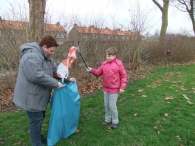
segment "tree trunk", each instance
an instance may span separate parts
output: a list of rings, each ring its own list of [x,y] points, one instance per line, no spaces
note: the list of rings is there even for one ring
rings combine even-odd
[[[189,15],[191,20],[194,33],[195,35],[195,24],[194,11],[195,7],[194,6],[195,1],[194,0],[190,0],[190,3],[189,0],[176,0],[180,3],[179,4],[183,5],[183,8],[180,8],[180,5],[177,4],[179,3],[175,3],[175,7],[179,9],[179,10],[183,12],[187,12]]]
[[[166,35],[166,33],[168,25],[168,13],[169,1],[171,0],[163,0],[163,8],[156,0],[152,0],[159,8],[161,10],[162,14],[162,21],[160,35],[160,41],[163,42],[164,42]]]
[[[34,41],[39,42],[42,37],[43,37],[44,33],[44,19],[45,9],[46,1],[44,0],[29,0],[29,19],[28,36],[28,42],[30,42]]]
[[[165,47],[166,34],[168,25],[168,13],[169,1],[171,0],[163,0],[163,8],[156,0],[152,0],[158,7],[161,10],[162,14],[162,19],[161,28],[159,42],[160,40],[159,49],[159,58],[161,61],[164,57]]]
[[[193,28],[194,33],[195,35],[195,25],[194,14],[192,13],[189,14],[190,16]]]
[[[162,22],[160,36],[160,42],[162,42],[164,44],[166,36],[167,29],[168,25],[168,14],[169,0],[163,0],[164,3],[163,6],[162,10],[163,8],[162,15]]]

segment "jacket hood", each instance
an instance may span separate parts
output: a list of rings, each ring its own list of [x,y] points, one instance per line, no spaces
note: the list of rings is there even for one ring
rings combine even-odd
[[[40,45],[36,42],[34,42],[30,43],[22,44],[20,47],[20,51],[22,54],[23,55],[27,52],[31,51],[32,52],[40,52],[46,59],[47,57]]]

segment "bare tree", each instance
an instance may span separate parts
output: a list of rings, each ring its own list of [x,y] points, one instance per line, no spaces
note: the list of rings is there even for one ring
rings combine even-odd
[[[160,35],[160,42],[163,44],[165,40],[167,28],[168,26],[168,9],[170,0],[163,0],[163,6],[161,6],[159,2],[156,0],[152,0],[158,7],[161,11],[162,13],[162,21]]]
[[[172,0],[174,4],[175,7],[179,9],[179,10],[183,12],[187,12],[189,15],[192,23],[194,34],[195,32],[195,17],[194,19],[195,12],[194,11],[195,7],[194,2],[195,4],[195,0]],[[180,3],[180,5],[177,4]]]
[[[28,37],[28,41],[39,41],[42,36],[43,36],[44,32],[44,18],[45,10],[46,0],[28,0],[29,4],[29,24]]]

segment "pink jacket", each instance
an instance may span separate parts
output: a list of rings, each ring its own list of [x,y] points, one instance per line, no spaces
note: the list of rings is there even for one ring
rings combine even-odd
[[[103,82],[103,90],[107,92],[112,94],[117,93],[119,93],[119,89],[123,89],[123,91],[126,87],[127,81],[127,74],[122,62],[122,61],[116,58],[115,59],[109,62],[105,61],[102,64],[98,69],[93,69],[92,68],[91,73],[96,76],[101,76],[102,74]]]

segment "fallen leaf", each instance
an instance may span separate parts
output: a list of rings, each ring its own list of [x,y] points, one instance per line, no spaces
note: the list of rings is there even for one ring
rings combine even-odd
[[[21,145],[21,142],[17,142],[12,145]]]
[[[193,104],[187,96],[183,94],[183,96],[187,101],[189,104]]]
[[[143,98],[147,97],[147,95],[143,95],[140,97],[145,97]]]
[[[171,96],[167,96],[166,95],[165,100],[169,100],[174,98]]]
[[[77,129],[75,132],[77,134],[81,131]]]
[[[182,109],[182,107],[180,106],[175,107],[178,109]]]
[[[108,130],[112,130],[112,129],[109,125],[107,128]]]
[[[138,92],[143,92],[144,90],[143,89],[139,89]]]
[[[180,89],[183,90],[188,90],[184,88],[184,86],[180,86]]]
[[[194,104],[190,101],[188,101],[189,104]]]
[[[187,96],[183,94],[183,96],[186,100],[190,100],[189,99]]]

